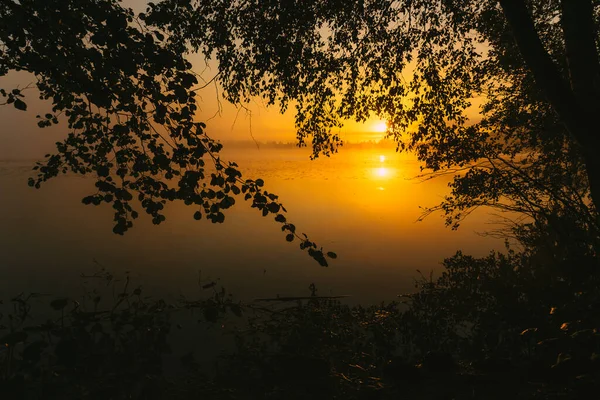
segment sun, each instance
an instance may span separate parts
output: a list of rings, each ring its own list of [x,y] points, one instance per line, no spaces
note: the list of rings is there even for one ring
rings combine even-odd
[[[383,133],[387,131],[388,126],[386,121],[378,121],[380,122],[376,122],[373,126],[373,130],[374,132]]]

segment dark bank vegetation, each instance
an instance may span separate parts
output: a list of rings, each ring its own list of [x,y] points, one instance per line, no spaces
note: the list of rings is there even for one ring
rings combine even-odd
[[[575,229],[561,241],[549,227],[539,225],[522,239],[522,252],[491,253],[484,258],[474,258],[459,252],[444,261],[445,272],[438,278],[422,276],[416,283],[416,291],[394,303],[369,306],[348,306],[339,300],[320,296],[312,284],[309,297],[273,299],[269,301],[239,302],[212,283],[206,284],[200,300],[158,301],[144,296],[142,290],[127,279],[118,281],[104,271],[92,278],[85,295],[74,300],[38,294],[20,295],[5,302],[1,323],[0,377],[3,399],[193,399],[397,399],[580,399],[598,392],[600,380],[600,281],[594,244],[582,242]],[[217,328],[234,346],[206,368],[202,347],[213,347],[218,343],[192,343],[175,355],[171,351],[173,330],[185,330],[196,324]],[[174,369],[164,362],[168,356],[180,359],[180,366]],[[174,317],[186,313],[186,323],[176,323]]]

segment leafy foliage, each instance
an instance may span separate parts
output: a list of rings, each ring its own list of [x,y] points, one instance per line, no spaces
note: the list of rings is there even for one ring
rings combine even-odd
[[[388,135],[397,139],[399,148],[413,150],[431,173],[460,173],[451,185],[452,193],[444,202],[430,211],[442,210],[447,214],[448,224],[455,227],[475,208],[486,205],[527,214],[544,223],[548,222],[547,209],[574,210],[582,215],[590,214],[586,223],[592,231],[598,231],[597,216],[589,199],[597,142],[590,143],[568,125],[568,119],[548,97],[546,84],[534,77],[528,56],[515,42],[504,1],[392,1],[384,0],[337,2],[314,0],[300,4],[276,2],[215,1],[211,2],[166,0],[150,6],[146,19],[172,33],[172,39],[219,61],[219,79],[229,100],[237,102],[259,96],[284,110],[294,103],[299,145],[312,137],[313,157],[335,151],[340,139],[332,132],[345,119],[364,121],[374,114],[388,121]],[[562,15],[561,1],[534,1],[521,10],[520,18],[532,20],[536,36],[547,53],[550,69],[557,71],[552,81],[555,86],[565,85],[576,73],[569,69],[568,58],[582,49],[568,53],[563,25],[569,28]],[[480,120],[472,118],[474,99],[483,101]],[[584,16],[598,24],[598,14],[586,9]],[[583,101],[577,119],[588,120]]]
[[[48,300],[42,319],[36,318],[32,305],[43,295],[18,296],[9,301],[14,310],[1,319],[0,336],[5,345],[0,352],[2,392],[35,398],[56,391],[56,398],[108,396],[115,398],[188,398],[199,395],[222,399],[285,398],[393,399],[402,394],[407,398],[480,397],[499,399],[510,397],[575,399],[598,388],[600,341],[597,310],[600,305],[597,259],[575,231],[569,241],[547,241],[553,234],[551,226],[539,227],[522,232],[523,252],[493,253],[478,259],[459,252],[444,261],[445,272],[438,279],[424,278],[416,282],[417,292],[405,296],[406,302],[365,306],[348,306],[333,298],[318,296],[316,285],[310,285],[310,297],[260,299],[253,302],[236,302],[213,282],[202,283],[202,290],[213,294],[199,300],[182,299],[169,303],[144,297],[142,288],[133,286],[128,277],[121,283],[104,271],[90,277],[109,290],[87,290],[83,298],[76,300],[60,297]],[[183,311],[203,323],[219,323],[229,314],[240,322],[231,325],[236,349],[220,358],[210,378],[204,374],[193,350],[180,359],[188,373],[168,380],[162,357],[169,349],[169,335],[173,327],[172,316]]]
[[[223,87],[225,98],[237,104],[259,97],[283,110],[294,105],[299,146],[310,138],[314,156],[335,152],[340,141],[333,131],[347,118],[364,121],[373,114],[388,120],[389,134],[397,140],[399,148],[414,151],[431,174],[456,173],[449,197],[428,212],[442,210],[453,228],[476,207],[485,206],[521,213],[540,223],[550,223],[553,215],[577,214],[591,232],[598,232],[598,216],[590,201],[595,143],[587,143],[555,104],[530,62],[530,58],[515,41],[505,2],[489,1],[387,1],[334,2],[315,0],[301,3],[226,1],[167,0],[149,4],[146,12],[136,15],[113,0],[97,2],[8,2],[2,9],[2,49],[0,73],[22,69],[36,74],[41,97],[53,100],[53,111],[40,118],[40,127],[55,123],[64,112],[71,134],[39,168],[40,175],[29,183],[35,186],[65,170],[98,175],[98,192],[83,200],[89,204],[111,203],[115,211],[115,233],[125,233],[139,213],[130,204],[135,196],[156,224],[166,219],[162,211],[166,201],[181,200],[198,208],[193,217],[223,222],[224,210],[234,205],[233,194],[244,193],[263,214],[278,214],[281,205],[262,192],[260,181],[242,181],[236,164],[222,161],[218,156],[221,145],[210,139],[203,124],[195,121],[197,90],[203,86],[183,55],[193,50],[218,61],[218,73],[212,78]],[[567,53],[569,21],[559,1],[531,1],[521,11],[521,18],[530,19],[559,86],[574,75],[569,60],[580,48]],[[26,107],[20,89],[0,93],[19,110]],[[470,118],[474,98],[483,99],[480,121]],[[323,251],[301,240],[321,264],[326,258]],[[286,241],[301,237],[286,227]],[[584,10],[585,17],[595,21],[599,15]],[[581,107],[581,120],[589,121],[586,107]],[[576,96],[581,85],[573,81]],[[48,45],[46,37],[58,38]]]
[[[0,352],[2,395],[12,399],[57,399],[80,398],[146,399],[174,395],[178,392],[177,385],[168,379],[163,356],[171,352],[171,343],[168,339],[174,326],[172,317],[183,312],[200,311],[198,322],[204,324],[216,324],[228,313],[241,316],[240,305],[222,290],[210,287],[198,301],[183,298],[173,302],[152,299],[144,294],[141,287],[133,287],[128,275],[121,281],[103,269],[90,276],[86,276],[85,293],[79,298],[52,297],[42,293],[21,294],[9,300],[0,317],[0,341],[3,345]]]
[[[223,223],[225,211],[234,205],[236,196],[249,200],[264,216],[275,215],[289,241],[300,237],[280,213],[285,211],[277,196],[264,190],[262,180],[243,179],[236,163],[223,161],[218,155],[223,146],[207,135],[205,124],[196,120],[199,77],[185,58],[186,48],[184,44],[170,39],[172,33],[164,31],[155,20],[123,7],[118,1],[9,1],[0,7],[0,76],[14,70],[28,71],[36,76],[40,98],[51,100],[53,111],[39,118],[38,126],[45,127],[66,119],[69,131],[65,141],[57,143],[57,152],[36,165],[37,177],[29,180],[29,185],[39,188],[42,183],[62,173],[95,174],[97,192],[82,199],[84,204],[110,204],[114,210],[114,233],[122,234],[132,227],[140,206],[158,225],[166,219],[163,210],[167,201],[179,200],[197,209],[193,215],[196,220],[204,217],[214,223]],[[1,90],[0,94],[19,110],[27,109],[21,89]],[[301,246],[323,266],[327,264],[323,251],[306,238],[301,238]]]
[[[34,73],[41,97],[52,101],[52,112],[39,117],[40,128],[58,123],[64,114],[71,131],[56,153],[38,165],[39,175],[29,183],[35,187],[64,171],[96,175],[98,192],[83,199],[86,204],[110,203],[115,210],[115,233],[124,233],[137,217],[134,196],[157,225],[166,219],[162,212],[167,201],[180,200],[196,207],[193,218],[223,222],[226,210],[242,195],[266,216],[273,213],[289,241],[295,241],[323,266],[335,253],[325,253],[287,221],[277,196],[264,190],[263,180],[243,180],[236,164],[220,160],[221,145],[206,135],[206,126],[194,119],[199,81],[183,55],[191,48],[219,61],[218,79],[230,101],[243,102],[258,95],[283,109],[295,105],[299,144],[312,137],[313,156],[335,152],[340,139],[332,132],[346,117],[364,121],[373,113],[386,119],[400,147],[415,151],[431,173],[457,173],[446,201],[432,210],[444,210],[452,227],[477,206],[488,205],[530,217],[510,227],[523,251],[477,258],[458,253],[444,262],[446,272],[438,279],[422,279],[408,299],[405,313],[399,304],[354,308],[317,296],[314,284],[308,301],[274,308],[232,302],[210,282],[202,287],[215,295],[201,301],[184,301],[179,308],[142,298],[141,287],[130,291],[128,280],[109,309],[98,309],[102,297],[91,291],[83,303],[62,297],[51,300],[47,309],[56,315],[44,323],[28,324],[34,295],[12,298],[13,312],[3,319],[0,356],[3,390],[28,398],[54,393],[68,397],[146,398],[164,392],[160,358],[165,351],[171,311],[199,307],[204,321],[215,322],[226,312],[248,318],[249,329],[236,332],[238,353],[225,359],[213,382],[223,398],[397,398],[400,393],[417,398],[472,398],[474,393],[507,398],[525,394],[535,398],[577,398],[598,388],[600,341],[598,334],[598,278],[599,218],[590,201],[596,141],[585,141],[538,80],[507,19],[506,5],[525,2],[489,1],[329,1],[277,2],[164,0],[138,16],[115,1],[52,1],[24,0],[4,2],[0,8],[0,76],[17,69]],[[530,0],[525,8],[559,82],[570,80],[582,121],[589,125],[597,102],[581,103],[581,87],[570,59],[568,13],[573,4],[588,4],[596,26],[599,16],[595,3]],[[0,90],[5,104],[26,111],[24,89]],[[467,112],[475,96],[485,96],[481,121],[469,120]]]

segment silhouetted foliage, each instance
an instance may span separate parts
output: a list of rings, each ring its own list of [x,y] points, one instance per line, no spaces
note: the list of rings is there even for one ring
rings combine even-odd
[[[240,306],[223,290],[208,290],[209,295],[193,301],[184,298],[170,303],[145,296],[141,287],[132,287],[129,276],[120,281],[104,269],[91,276],[86,276],[85,294],[79,298],[52,297],[42,293],[21,294],[10,299],[0,315],[0,367],[1,397],[12,399],[101,399],[147,399],[170,398],[168,393],[176,393],[178,389],[168,378],[164,365],[164,356],[171,352],[168,336],[173,328],[172,316],[183,311],[199,311],[198,322],[202,324],[214,324],[226,314],[241,316]]]
[[[167,201],[179,200],[197,209],[192,216],[197,220],[204,217],[214,223],[223,223],[226,211],[242,196],[265,215],[273,215],[280,223],[288,241],[299,240],[300,246],[322,265],[327,266],[326,255],[315,243],[296,233],[294,225],[287,223],[283,214],[286,210],[278,200],[278,196],[265,190],[263,180],[242,179],[237,163],[222,161],[218,155],[223,146],[209,137],[205,131],[206,125],[195,118],[197,110],[196,92],[204,85],[185,58],[187,50],[184,44],[169,39],[172,33],[164,31],[159,24],[122,6],[119,1],[7,1],[0,6],[0,76],[12,71],[26,71],[35,75],[39,96],[52,102],[52,111],[38,118],[41,128],[64,121],[68,124],[68,137],[57,145],[57,152],[35,167],[39,174],[28,183],[37,188],[45,181],[66,172],[95,175],[97,192],[82,199],[84,204],[110,204],[114,210],[114,233],[122,234],[132,227],[140,205],[156,225],[167,219],[162,210]],[[4,104],[13,104],[18,110],[26,110],[24,90],[16,88],[11,91],[0,91],[7,100]]]
[[[84,200],[95,205],[106,200],[115,207],[116,233],[128,229],[136,215],[128,201],[136,192],[156,224],[165,218],[161,210],[165,200],[181,199],[200,208],[195,218],[205,215],[214,222],[221,222],[234,194],[242,189],[236,165],[223,162],[217,156],[220,145],[207,137],[203,125],[192,120],[196,110],[195,93],[202,85],[183,56],[189,49],[217,60],[219,70],[212,79],[222,85],[225,98],[239,104],[258,96],[284,110],[294,101],[299,145],[311,137],[314,156],[335,151],[340,139],[331,131],[347,117],[362,121],[375,114],[389,121],[389,133],[404,148],[413,150],[431,171],[465,172],[454,180],[451,195],[437,208],[448,213],[448,223],[454,226],[474,208],[487,204],[525,213],[548,223],[543,210],[561,208],[591,214],[586,224],[598,231],[597,213],[590,210],[588,197],[597,189],[598,151],[593,119],[598,108],[593,81],[600,69],[595,48],[597,13],[591,1],[516,1],[433,1],[303,2],[301,6],[286,2],[267,2],[170,0],[149,4],[147,12],[137,15],[114,0],[96,2],[7,2],[2,9],[3,38],[2,75],[13,69],[36,73],[41,96],[53,99],[55,109],[40,119],[40,127],[58,122],[57,114],[66,113],[73,133],[46,162],[34,186],[64,170],[98,174],[99,193]],[[475,97],[483,97],[482,120],[470,120],[466,112]],[[0,92],[18,109],[26,108],[21,89]],[[205,171],[203,159],[206,154],[217,171]],[[260,207],[266,215],[278,206]]]
[[[373,114],[388,121],[390,133],[402,148],[413,150],[431,171],[465,171],[452,185],[452,195],[439,207],[449,214],[452,225],[476,206],[498,204],[541,215],[541,209],[559,205],[582,209],[590,205],[589,196],[600,198],[597,161],[600,150],[595,120],[600,105],[594,83],[600,70],[596,49],[598,13],[591,1],[391,1],[385,0],[336,2],[316,0],[296,4],[292,2],[194,1],[169,0],[150,5],[145,19],[172,33],[169,40],[187,45],[219,62],[218,78],[228,99],[237,103],[258,96],[284,110],[291,104],[295,105],[299,145],[311,137],[314,155],[332,153],[340,141],[332,130],[349,117],[363,122]],[[482,98],[482,120],[467,117],[474,98]]]
[[[300,246],[323,266],[335,253],[325,253],[287,221],[276,195],[264,191],[262,180],[243,180],[236,164],[219,159],[220,144],[207,137],[204,124],[194,121],[196,90],[202,86],[183,55],[190,49],[220,62],[216,77],[229,101],[240,103],[259,95],[282,110],[295,104],[299,145],[312,138],[313,156],[335,152],[340,139],[331,133],[346,117],[364,121],[373,113],[387,120],[400,148],[413,150],[432,174],[459,172],[451,184],[451,193],[437,209],[445,212],[452,227],[477,206],[490,206],[529,217],[515,222],[508,230],[522,250],[475,258],[459,252],[444,262],[445,272],[439,279],[422,279],[403,307],[399,304],[355,308],[317,296],[313,284],[310,298],[280,299],[279,307],[233,303],[210,282],[203,287],[216,293],[212,298],[177,306],[202,309],[203,321],[217,322],[224,312],[247,318],[248,326],[236,332],[237,353],[224,358],[213,380],[191,381],[175,388],[181,398],[208,392],[222,398],[398,398],[553,398],[576,399],[598,390],[600,367],[598,250],[600,233],[598,213],[600,154],[596,120],[598,113],[597,3],[590,1],[344,1],[262,2],[164,0],[138,16],[115,1],[5,1],[0,8],[0,76],[17,69],[35,73],[40,96],[53,102],[53,110],[39,119],[40,128],[57,123],[64,113],[71,133],[39,168],[39,177],[30,181],[34,187],[64,171],[96,175],[98,192],[84,199],[89,204],[111,203],[115,211],[115,233],[124,233],[139,214],[132,208],[135,195],[156,224],[164,220],[162,209],[167,201],[180,200],[197,208],[193,218],[223,222],[225,210],[241,195],[265,215],[274,214],[289,242],[300,239]],[[2,331],[2,389],[21,397],[103,397],[109,389],[113,398],[150,398],[174,392],[160,376],[169,325],[167,303],[142,299],[140,288],[130,292],[127,283],[110,308],[100,310],[94,295],[89,306],[63,297],[51,300],[47,309],[56,315],[46,323],[27,325],[32,295],[12,298],[14,309]],[[23,87],[0,92],[17,110],[27,110]],[[466,112],[476,96],[484,96],[481,121],[470,121]],[[193,376],[199,376],[192,353],[182,360]]]
[[[553,244],[552,252],[545,252],[528,230],[530,245],[523,241],[523,252],[492,253],[480,259],[459,252],[444,261],[445,272],[438,279],[424,277],[416,282],[416,292],[405,296],[406,302],[367,306],[348,306],[333,298],[318,296],[316,285],[310,285],[310,296],[261,299],[251,302],[237,302],[214,282],[200,282],[200,289],[211,294],[199,300],[184,299],[169,303],[144,296],[143,291],[128,279],[118,281],[104,270],[85,279],[99,282],[99,288],[88,289],[82,298],[74,299],[37,294],[16,296],[8,303],[13,309],[0,318],[0,356],[2,393],[18,398],[164,398],[185,399],[201,396],[219,399],[287,398],[294,399],[387,399],[488,398],[576,399],[598,389],[600,342],[598,308],[600,304],[597,260],[574,234],[572,243]],[[204,355],[191,349],[180,356],[184,371],[172,377],[165,368],[164,355],[170,352],[170,333],[174,328],[173,315],[190,312],[186,323],[218,324],[232,336],[236,349],[220,357],[214,370],[206,372],[199,364]],[[569,261],[580,267],[571,269],[560,255],[567,252]],[[224,322],[228,314],[239,323]],[[537,238],[544,238],[544,230],[540,227]]]
[[[597,112],[594,78],[600,70],[596,52],[597,35],[593,28],[599,15],[590,1],[571,2],[435,1],[302,2],[302,7],[289,2],[165,1],[150,3],[146,12],[138,15],[113,0],[97,2],[7,2],[2,9],[2,75],[11,70],[25,70],[36,74],[41,97],[53,100],[53,111],[40,118],[40,127],[55,123],[64,112],[72,132],[40,168],[40,175],[30,183],[34,186],[66,170],[98,174],[98,193],[84,198],[87,204],[111,203],[115,209],[115,233],[126,232],[138,215],[130,203],[135,193],[156,224],[166,219],[162,211],[165,202],[178,199],[200,208],[193,216],[220,223],[240,192],[266,215],[282,209],[275,196],[262,193],[258,181],[242,181],[236,164],[219,160],[220,145],[206,136],[204,124],[194,121],[196,91],[203,86],[184,56],[190,49],[218,61],[218,72],[211,79],[221,84],[226,100],[240,104],[259,96],[284,111],[294,101],[299,145],[312,138],[313,155],[333,153],[341,140],[331,131],[349,117],[363,122],[373,113],[389,121],[389,133],[402,148],[413,150],[432,173],[461,172],[451,186],[451,195],[434,210],[443,210],[454,227],[477,206],[488,205],[529,215],[541,223],[551,223],[552,213],[575,213],[592,232],[598,232],[598,217],[588,198],[599,188],[595,171],[600,170],[594,118]],[[17,109],[26,109],[23,89],[1,92]],[[482,120],[469,120],[467,112],[475,97],[483,97]],[[324,253],[311,242],[301,242],[321,264],[326,264]],[[284,224],[288,241],[298,236]],[[204,167],[206,157],[215,168]]]

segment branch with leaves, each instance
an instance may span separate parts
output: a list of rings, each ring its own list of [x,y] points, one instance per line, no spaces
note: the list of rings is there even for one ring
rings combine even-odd
[[[36,188],[61,173],[72,172],[96,177],[96,192],[82,199],[84,204],[110,204],[114,210],[114,233],[123,234],[132,227],[140,206],[157,225],[166,220],[163,210],[167,201],[181,201],[196,208],[193,217],[198,220],[204,217],[214,223],[222,223],[225,219],[224,211],[235,204],[235,198],[243,196],[265,216],[272,214],[281,225],[287,240],[301,239],[300,247],[323,266],[328,266],[326,258],[336,258],[334,253],[326,253],[307,237],[301,237],[284,216],[285,210],[275,195],[263,189],[263,179],[243,179],[237,163],[221,161],[219,154],[223,145],[208,136],[205,124],[196,120],[198,78],[185,57],[186,47],[172,40],[170,34],[145,21],[144,14],[136,16],[133,10],[125,8],[117,1],[35,1],[9,2],[0,8],[0,49],[0,76],[17,69],[35,74],[40,98],[52,101],[52,112],[40,117],[38,124],[41,128],[59,123],[58,116],[65,115],[69,132],[65,140],[57,143],[57,153],[48,155],[34,167],[38,175],[29,179],[29,185]],[[0,92],[17,110],[27,110],[27,105],[20,89]]]

